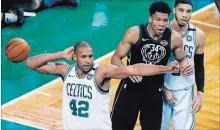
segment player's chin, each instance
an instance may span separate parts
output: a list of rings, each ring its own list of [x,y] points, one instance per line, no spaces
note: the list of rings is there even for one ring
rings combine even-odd
[[[158,31],[157,34],[157,36],[161,36],[162,35],[164,31]]]
[[[91,70],[91,67],[85,67],[84,66],[83,71],[87,73],[88,72]]]
[[[187,25],[187,21],[186,21],[179,22],[180,25],[183,26]]]

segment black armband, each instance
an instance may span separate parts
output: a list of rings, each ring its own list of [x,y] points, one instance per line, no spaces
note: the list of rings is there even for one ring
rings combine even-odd
[[[195,76],[197,88],[198,91],[204,92],[204,77],[205,73],[204,66],[204,53],[202,54],[195,54],[194,60],[195,66]]]

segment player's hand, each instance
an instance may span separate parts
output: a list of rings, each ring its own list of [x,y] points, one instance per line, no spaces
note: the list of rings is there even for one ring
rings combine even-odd
[[[203,97],[204,93],[199,91],[198,92],[196,98],[193,100],[192,105],[192,111],[193,115],[200,111],[202,106],[203,101]]]
[[[138,83],[142,81],[142,76],[130,76],[129,78],[131,79],[133,83]]]
[[[170,104],[175,105],[175,104],[177,100],[177,99],[174,93],[170,90],[164,87],[164,91],[163,89],[165,99],[169,105]]]
[[[173,73],[177,73],[179,70],[179,64],[176,60],[167,65],[169,67],[170,71],[168,72]]]
[[[193,74],[193,65],[192,64],[188,64],[186,65],[181,67],[180,70],[180,75],[183,76],[189,76]]]
[[[63,51],[63,55],[65,59],[69,60],[73,60],[72,59],[74,52],[74,47],[70,47],[68,48]]]

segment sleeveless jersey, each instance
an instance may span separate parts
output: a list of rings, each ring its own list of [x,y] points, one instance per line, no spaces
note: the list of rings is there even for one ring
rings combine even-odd
[[[185,77],[181,76],[178,74],[174,74],[166,73],[165,77],[165,81],[164,86],[169,89],[172,90],[176,90],[183,89],[192,85],[195,83],[195,74]],[[185,55],[189,62],[194,65],[194,57],[196,49],[196,28],[192,24],[188,24],[188,29],[184,35],[182,36],[184,49]],[[172,53],[169,59],[168,63],[174,61],[175,59],[174,55]]]
[[[96,80],[96,73],[95,69],[93,69],[84,77],[86,78],[79,78],[77,71],[77,65],[72,65],[68,70],[63,80],[64,80],[62,98],[62,114],[63,124],[65,129],[108,129],[112,129],[111,126],[109,107],[110,96],[109,91],[106,91],[102,89],[97,85]]]
[[[167,65],[168,60],[171,52],[171,45],[170,47],[171,41],[171,30],[168,28],[166,28],[161,38],[157,40],[152,39],[149,34],[147,30],[147,24],[141,24],[139,27],[140,32],[139,39],[131,48],[131,49],[127,56],[128,57],[127,64],[128,65],[132,65],[137,63],[141,63],[159,65]],[[136,86],[139,85],[146,87],[147,86],[151,86],[156,89],[162,87],[164,80],[164,74],[159,74],[161,75],[149,76],[144,76],[141,82],[142,83],[134,83]],[[132,84],[133,83],[129,78],[128,82]]]

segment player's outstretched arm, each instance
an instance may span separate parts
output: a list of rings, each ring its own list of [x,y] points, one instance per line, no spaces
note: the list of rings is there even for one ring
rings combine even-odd
[[[102,75],[103,79],[107,78],[111,79],[112,78],[117,79],[121,79],[126,78],[130,76],[148,76],[160,74],[164,73],[169,72],[173,73],[177,71],[175,70],[178,69],[178,62],[174,61],[167,66],[159,65],[155,65],[145,64],[141,63],[128,66],[122,67],[118,67],[114,65],[110,64],[104,65],[98,68],[96,73]]]
[[[193,68],[192,64],[190,64],[185,56],[184,51],[183,45],[183,41],[181,37],[181,35],[174,31],[172,33],[171,41],[172,45],[172,49],[175,55],[176,60],[179,62],[180,68],[180,72],[182,76],[188,76],[193,74]]]
[[[48,53],[37,55],[33,57],[28,58],[26,61],[27,66],[31,69],[41,73],[53,75],[57,75],[62,76],[65,74],[69,67],[69,65],[68,64],[64,62],[60,62],[54,63],[51,61],[58,60],[64,58],[68,59],[66,60],[70,60],[72,59],[73,47],[71,47],[64,50],[64,51],[53,53]]]

